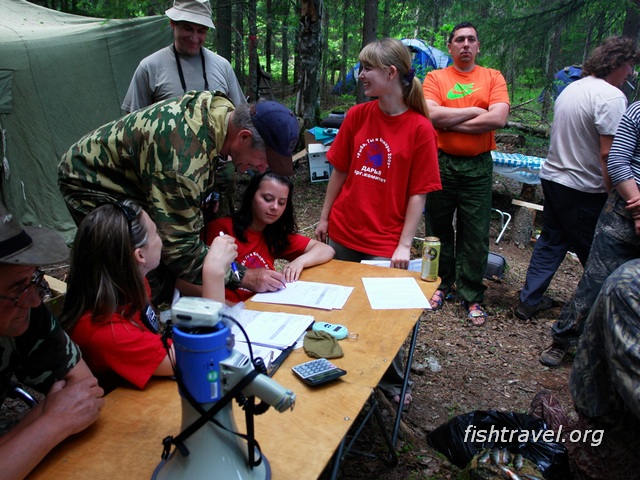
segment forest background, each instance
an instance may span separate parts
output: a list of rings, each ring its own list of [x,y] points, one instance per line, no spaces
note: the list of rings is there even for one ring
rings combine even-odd
[[[363,94],[338,96],[330,94],[333,85],[344,78],[355,63],[362,47],[376,38],[387,37],[421,39],[440,50],[447,51],[446,40],[454,25],[462,21],[470,21],[477,26],[481,44],[481,53],[477,61],[481,65],[498,69],[506,78],[511,98],[513,123],[526,130],[543,134],[548,131],[551,113],[551,98],[547,94],[542,102],[536,102],[542,89],[551,85],[555,73],[566,66],[582,63],[593,49],[609,36],[622,34],[638,40],[640,32],[640,0],[479,0],[471,3],[455,0],[211,0],[216,30],[208,35],[207,46],[230,61],[246,94],[254,101],[258,93],[258,74],[260,67],[271,75],[275,98],[290,107],[304,122],[305,129],[320,124],[320,119],[331,110],[348,107],[365,100]],[[163,14],[172,4],[172,0],[34,0],[30,3],[73,14],[103,18],[127,18]],[[426,72],[417,72],[423,79]]]
[[[509,125],[526,134],[526,143],[498,143],[501,151],[546,157],[553,102],[549,96],[538,102],[541,90],[550,91],[554,74],[566,66],[582,63],[596,46],[609,36],[623,34],[638,40],[640,29],[640,0],[479,0],[467,3],[456,0],[211,0],[216,30],[207,36],[207,46],[230,60],[247,96],[256,99],[258,67],[271,74],[274,98],[292,108],[309,129],[333,110],[343,111],[364,98],[353,95],[331,95],[331,89],[353,66],[363,45],[380,37],[418,38],[446,52],[446,39],[456,23],[469,20],[477,26],[481,44],[479,64],[501,70],[508,83],[511,102]],[[448,419],[477,410],[528,412],[532,397],[540,390],[552,391],[571,412],[572,400],[567,384],[572,362],[568,361],[554,370],[539,364],[538,355],[549,344],[549,328],[557,318],[564,303],[571,297],[582,274],[582,266],[569,255],[558,270],[547,293],[554,299],[554,307],[523,323],[512,316],[525,277],[534,239],[529,240],[533,220],[539,228],[541,215],[520,223],[512,199],[541,203],[541,189],[495,175],[492,206],[515,217],[504,237],[497,222],[492,222],[491,250],[509,260],[504,278],[488,279],[484,305],[489,315],[487,325],[481,329],[469,327],[463,307],[448,301],[440,311],[422,314],[414,361],[411,366],[414,385],[411,412],[404,416],[401,440],[397,446],[401,463],[393,468],[378,458],[352,456],[341,464],[341,478],[360,480],[457,479],[460,471],[427,443],[427,435]],[[30,2],[67,13],[108,19],[161,15],[172,5],[172,0],[38,0]],[[310,232],[320,215],[326,183],[311,183],[306,169],[298,169],[295,176],[297,217],[303,232]],[[356,446],[361,451],[385,454],[386,446],[381,435],[373,425]],[[387,423],[393,407],[380,395]],[[637,81],[635,90],[626,90],[630,103],[638,98]],[[443,372],[432,371],[429,366],[434,358],[440,363]],[[66,266],[58,273],[48,272],[62,279]],[[421,78],[428,72],[417,72]]]

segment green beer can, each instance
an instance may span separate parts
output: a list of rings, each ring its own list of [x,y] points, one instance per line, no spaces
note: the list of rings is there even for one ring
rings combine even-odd
[[[438,269],[441,244],[438,237],[426,237],[423,244],[421,278],[422,280],[432,282],[437,280],[438,276]]]

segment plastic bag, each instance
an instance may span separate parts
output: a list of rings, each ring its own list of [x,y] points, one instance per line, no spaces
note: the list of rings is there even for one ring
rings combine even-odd
[[[547,480],[563,480],[571,477],[566,449],[562,443],[543,441],[543,435],[549,440],[552,434],[542,419],[531,415],[513,412],[483,411],[479,410],[455,417],[432,431],[427,437],[430,445],[448,458],[452,463],[460,468],[465,468],[474,456],[486,448],[505,448],[514,454],[519,453],[535,464]]]

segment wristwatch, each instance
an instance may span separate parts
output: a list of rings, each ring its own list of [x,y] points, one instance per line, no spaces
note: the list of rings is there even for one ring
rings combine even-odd
[[[225,286],[231,290],[235,290],[240,287],[243,278],[246,272],[247,267],[242,265],[237,264],[237,271],[238,275],[237,278],[233,271],[230,271],[230,274]]]

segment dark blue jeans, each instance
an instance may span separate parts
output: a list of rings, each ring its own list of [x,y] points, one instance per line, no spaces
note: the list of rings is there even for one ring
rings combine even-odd
[[[441,253],[439,267],[439,275],[442,280],[440,289],[447,292],[455,282],[460,300],[471,303],[482,302],[486,287],[483,282],[483,276],[486,269],[489,250],[489,232],[491,215],[493,163],[490,151],[474,157],[453,156],[439,151],[439,165],[443,190],[427,194],[425,213],[425,227],[427,235],[439,237],[441,242]],[[454,213],[456,217],[456,230],[453,226]]]
[[[544,198],[543,225],[541,234],[535,245],[528,269],[525,284],[520,293],[520,300],[526,307],[533,307],[540,302],[558,268],[569,250],[575,253],[584,267],[589,255],[598,218],[607,199],[607,193],[588,193],[573,189],[551,181],[541,179]]]

